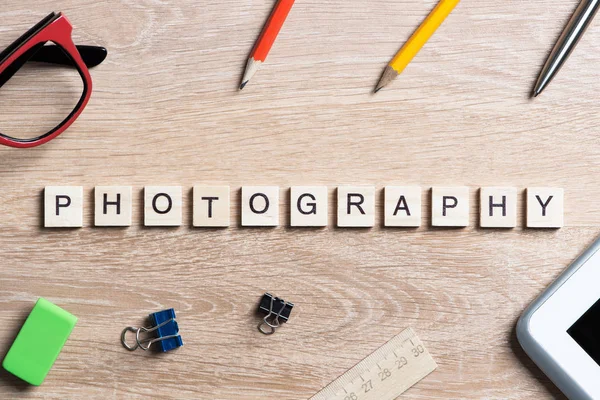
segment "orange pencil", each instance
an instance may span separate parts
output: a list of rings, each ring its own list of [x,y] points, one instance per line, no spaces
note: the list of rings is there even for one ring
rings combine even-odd
[[[261,33],[249,57],[240,88],[243,89],[265,60],[269,52],[295,1],[296,0],[278,0]]]

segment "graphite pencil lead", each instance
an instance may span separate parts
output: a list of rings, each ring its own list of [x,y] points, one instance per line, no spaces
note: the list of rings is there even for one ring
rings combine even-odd
[[[244,88],[251,79],[256,73],[258,70],[262,62],[254,60],[253,58],[249,58],[246,67],[240,88],[240,90]]]
[[[375,93],[376,93],[386,86],[390,83],[397,78],[398,74],[392,67],[388,65],[385,69],[377,85],[376,84]]]

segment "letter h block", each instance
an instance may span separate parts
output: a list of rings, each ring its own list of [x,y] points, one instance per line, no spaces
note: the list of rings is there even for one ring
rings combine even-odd
[[[95,226],[114,227],[122,227],[131,226],[132,222],[132,186],[96,186],[94,190],[95,206]]]

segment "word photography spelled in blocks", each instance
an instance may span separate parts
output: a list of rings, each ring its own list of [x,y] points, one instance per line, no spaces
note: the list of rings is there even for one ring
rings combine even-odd
[[[402,227],[419,228],[422,224],[424,210],[423,195],[424,188],[417,186],[384,186],[381,208],[382,214],[376,213],[377,199],[375,186],[338,186],[336,200],[331,206],[337,216],[337,228],[374,228],[378,215],[382,219],[381,225],[387,228]],[[289,191],[289,227],[327,227],[330,220],[330,187],[307,185],[303,186],[292,186]],[[192,202],[189,209],[192,213],[192,227],[227,228],[231,226],[232,201],[230,186],[195,185],[192,190]],[[477,205],[479,217],[479,226],[484,229],[497,228],[511,229],[518,226],[519,192],[516,187],[492,187],[479,188]],[[83,186],[46,186],[43,194],[44,204],[44,226],[50,228],[82,228],[84,203]],[[280,186],[242,186],[239,204],[235,204],[241,213],[240,225],[244,227],[276,227],[280,225]],[[183,188],[179,186],[145,186],[143,198],[144,226],[175,227],[183,225]],[[444,187],[431,187],[431,227],[469,227],[471,193],[477,193],[466,186]],[[134,208],[131,186],[96,186],[94,190],[94,225],[100,227],[131,227]],[[564,192],[563,188],[541,187],[526,188],[526,227],[535,229],[560,228],[564,226]]]

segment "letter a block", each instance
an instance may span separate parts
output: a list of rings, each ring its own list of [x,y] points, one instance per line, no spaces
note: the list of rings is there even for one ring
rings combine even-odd
[[[564,190],[561,188],[551,188],[536,187],[527,189],[527,228],[560,228],[564,226]]]
[[[328,191],[326,186],[293,186],[290,191],[290,225],[293,227],[323,227],[327,226],[328,220]]]
[[[421,227],[421,221],[422,192],[420,187],[386,186],[384,195],[385,197],[385,218],[384,225],[387,227]]]
[[[145,226],[180,226],[182,223],[182,190],[181,186],[146,186],[144,190],[144,222]]]
[[[375,219],[375,188],[371,186],[346,186],[337,188],[338,202],[337,227],[373,227]]]
[[[469,187],[434,187],[432,190],[432,226],[437,227],[467,227],[469,224]]]
[[[244,186],[242,189],[242,226],[273,227],[279,225],[279,186]]]
[[[194,186],[193,191],[193,227],[230,227],[230,186]]]
[[[44,192],[44,227],[65,227],[69,228],[78,227],[82,227],[83,223],[83,187],[79,186],[46,186]]]
[[[514,228],[517,224],[517,189],[513,187],[484,187],[480,189],[480,226],[483,228]]]
[[[132,186],[97,186],[94,191],[95,193],[95,226],[120,227],[131,226],[132,222]]]

